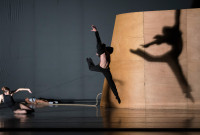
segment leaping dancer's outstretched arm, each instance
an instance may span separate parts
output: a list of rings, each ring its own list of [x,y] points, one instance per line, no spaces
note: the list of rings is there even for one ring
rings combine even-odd
[[[105,44],[102,43],[100,38],[99,33],[96,27],[97,26],[92,25],[91,28],[92,26],[92,30],[91,31],[95,32],[95,34],[97,41],[97,55],[99,55],[99,56],[105,52]]]
[[[91,31],[95,32],[95,35],[97,40],[97,44],[102,44],[98,31],[96,27],[97,26],[92,25],[91,28],[92,26],[92,30]]]

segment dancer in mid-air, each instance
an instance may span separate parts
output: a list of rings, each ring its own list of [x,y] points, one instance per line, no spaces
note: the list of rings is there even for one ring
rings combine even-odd
[[[4,102],[4,103],[7,107],[11,108],[14,113],[17,114],[25,114],[34,112],[34,110],[25,105],[21,103],[16,103],[13,98],[13,94],[14,94],[20,91],[29,91],[27,92],[32,93],[30,89],[28,88],[20,88],[16,90],[11,92],[9,88],[7,87],[2,87],[3,94],[0,95],[0,103],[3,102]]]
[[[98,32],[96,27],[93,25],[92,24],[92,29],[91,31],[95,32],[96,37],[97,41],[97,51],[96,55],[99,56],[100,59],[100,63],[97,65],[94,64],[91,58],[87,58],[87,62],[90,70],[93,71],[99,72],[103,73],[108,82],[109,86],[111,87],[112,91],[116,98],[119,104],[121,103],[121,101],[117,91],[116,86],[112,78],[112,77],[109,66],[110,62],[110,55],[113,51],[113,48],[111,47],[105,47],[107,46],[103,43],[102,43]]]

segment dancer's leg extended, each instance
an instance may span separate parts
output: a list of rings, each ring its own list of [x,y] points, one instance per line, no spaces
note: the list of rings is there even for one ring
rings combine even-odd
[[[103,73],[105,77],[106,78],[109,85],[113,93],[118,101],[119,105],[121,102],[121,101],[118,94],[116,86],[112,78],[112,76],[110,70],[111,69],[104,69]]]

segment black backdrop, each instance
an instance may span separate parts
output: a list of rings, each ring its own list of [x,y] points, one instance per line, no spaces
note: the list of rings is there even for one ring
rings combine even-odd
[[[15,98],[23,98],[33,96],[38,97],[60,99],[94,99],[98,93],[102,91],[103,81],[104,77],[100,74],[89,71],[86,62],[86,57],[92,57],[97,64],[98,59],[95,55],[95,50],[96,42],[94,33],[90,32],[90,25],[93,24],[97,25],[103,42],[109,45],[111,42],[115,19],[116,14],[131,12],[142,11],[178,9],[191,8],[191,6],[198,7],[198,2],[190,0],[107,0],[0,0],[0,87],[7,86],[13,89],[21,87],[28,87],[32,89],[33,93],[31,96],[25,92],[17,94]]]

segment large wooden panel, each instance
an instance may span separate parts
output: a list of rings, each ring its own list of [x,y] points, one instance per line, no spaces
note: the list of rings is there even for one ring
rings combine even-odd
[[[188,102],[190,110],[191,109],[199,109],[200,107],[200,82],[199,84],[200,80],[199,82],[200,78],[200,61],[198,62],[189,62],[188,65],[188,80],[190,84],[192,89],[191,88],[192,92],[191,92],[194,98],[195,102],[195,103]]]
[[[200,108],[200,86],[199,82],[200,78],[200,41],[200,33],[199,35],[200,27],[200,19],[199,15],[200,13],[200,9],[188,9],[187,12],[187,42],[188,60],[188,78],[190,85],[191,83],[192,91],[195,100],[195,104],[189,103],[189,108],[193,109],[197,109]]]
[[[115,81],[122,103],[119,105],[115,100],[114,102],[115,104],[113,105],[120,107],[124,107],[128,108],[133,105],[138,107],[139,108],[143,108],[144,106],[144,81],[143,83],[144,77],[144,65],[143,61],[133,61],[130,63],[132,61],[121,61],[119,62],[113,62],[110,66],[114,81]],[[112,93],[111,95],[110,93],[112,99],[114,99],[115,98]],[[111,90],[109,90],[110,92],[111,93]]]
[[[198,34],[200,21],[200,9],[186,9],[182,10],[173,10],[159,11],[141,12],[121,14],[116,17],[112,41],[112,45],[114,48],[114,52],[111,57],[111,61],[110,68],[120,96],[122,103],[118,104],[108,85],[106,80],[104,81],[103,92],[101,103],[101,106],[107,107],[126,108],[145,108],[149,109],[166,108],[177,109],[198,108],[200,105],[200,85],[198,82],[200,78],[200,65],[199,61],[200,57],[200,49],[199,44],[200,34]],[[140,45],[146,45],[145,49]]]
[[[184,48],[184,42],[186,46],[186,40],[184,35],[186,35],[186,12],[182,10],[180,11],[172,10],[167,11],[160,11],[144,12],[144,34],[145,44],[152,43],[148,48],[145,48],[144,56],[145,62],[145,70],[144,68],[145,75],[145,79],[146,103],[146,108],[169,108],[169,107],[173,108],[177,108],[178,105],[181,108],[185,108],[187,104],[187,100],[186,100],[181,86],[183,83],[180,77],[182,73],[182,77],[186,78],[186,77],[183,71],[186,73],[187,69],[183,70],[182,64],[187,64],[186,57],[187,56],[186,51],[180,50],[180,55],[178,51],[176,51],[178,47]],[[177,39],[173,40],[173,36],[177,36]],[[182,63],[180,63],[180,59],[183,59]],[[177,56],[174,56],[174,53],[177,53]],[[158,36],[160,38],[154,38]]]
[[[143,33],[143,14],[142,12],[138,12],[138,13],[118,15],[116,18],[115,26],[111,45],[114,47],[114,51],[112,55],[111,56],[111,62],[110,67],[112,75],[118,90],[119,95],[121,99],[121,104],[118,104],[118,103],[113,94],[107,83],[107,80],[104,81],[103,92],[101,103],[101,106],[105,106],[121,108],[132,108],[132,106],[134,106],[138,108],[144,108],[145,103],[144,102],[144,66],[144,59],[134,54],[130,53],[131,48],[135,49],[136,48],[138,44],[144,44]]]
[[[200,27],[200,19],[199,15],[200,13],[200,9],[188,9],[187,12],[187,40],[188,38],[187,42],[188,46],[187,45],[188,57],[189,61],[199,61],[200,59],[200,44],[199,46],[200,42],[200,33],[199,35]]]
[[[114,46],[114,51],[112,55],[111,56],[111,60],[112,62],[117,61],[123,61],[138,60],[142,60],[143,62],[143,58],[140,57],[140,56],[132,54],[131,52],[130,54],[130,48],[135,49],[138,47],[138,44],[144,44],[144,39],[142,38],[136,38],[128,37],[124,37],[122,38],[121,38],[117,45],[112,43],[113,48]]]

